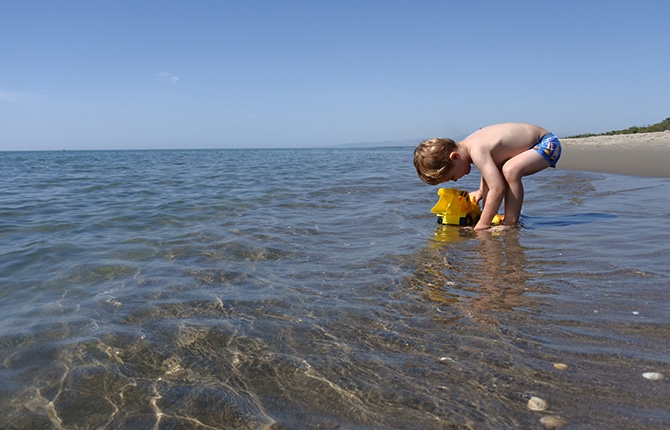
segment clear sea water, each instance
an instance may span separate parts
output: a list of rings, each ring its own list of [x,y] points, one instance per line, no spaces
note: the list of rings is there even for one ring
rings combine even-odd
[[[0,428],[36,429],[542,429],[550,416],[572,429],[660,429],[670,427],[670,180],[550,169],[527,179],[522,228],[497,234],[477,234],[454,227],[439,228],[430,210],[437,200],[436,188],[422,184],[413,172],[411,148],[346,149],[51,152],[0,152]],[[466,190],[477,188],[479,177],[474,173],[455,185]],[[548,402],[544,411],[530,410],[526,404],[533,395]],[[666,378],[655,381],[642,377],[644,372],[660,372]]]

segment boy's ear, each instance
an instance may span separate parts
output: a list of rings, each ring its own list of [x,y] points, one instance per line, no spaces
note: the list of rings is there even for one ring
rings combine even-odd
[[[458,159],[460,158],[460,154],[456,151],[454,151],[449,154],[449,159],[451,160]]]

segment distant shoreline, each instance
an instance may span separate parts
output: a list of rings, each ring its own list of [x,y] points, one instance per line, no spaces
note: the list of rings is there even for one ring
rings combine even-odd
[[[611,173],[638,176],[661,177],[670,177],[670,129],[662,132],[593,136],[581,138],[562,138],[563,153],[556,168],[567,170],[578,170]]]

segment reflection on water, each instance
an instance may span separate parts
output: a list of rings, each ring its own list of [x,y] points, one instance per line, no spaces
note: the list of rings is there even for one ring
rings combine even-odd
[[[437,227],[435,234],[436,242],[433,246],[440,252],[427,262],[427,267],[421,267],[416,279],[424,279],[427,275],[435,278],[424,282],[429,286],[430,296],[433,300],[441,301],[443,297],[453,296],[452,302],[468,304],[467,314],[472,318],[479,320],[491,318],[491,311],[505,310],[509,311],[523,306],[532,307],[532,301],[526,293],[530,288],[526,281],[534,277],[529,271],[531,267],[525,256],[525,251],[519,243],[519,229],[509,229],[493,232],[476,232],[458,227],[441,225]],[[469,244],[458,244],[458,264],[447,260],[446,254],[451,250],[450,245],[468,240]]]
[[[403,149],[376,150],[278,151],[263,160],[260,152],[217,151],[77,154],[18,154],[5,166],[18,180],[0,196],[0,280],[0,428],[187,428],[191,429],[410,428],[434,429],[547,428],[540,420],[552,416],[570,428],[668,428],[670,330],[667,297],[669,229],[625,223],[637,209],[620,204],[622,197],[634,196],[652,219],[670,219],[667,206],[657,204],[659,196],[668,196],[668,181],[555,171],[528,181],[523,227],[492,234],[433,224],[433,190],[412,181],[411,151]],[[274,185],[257,184],[252,169],[277,165]],[[381,157],[399,176],[391,180],[371,169],[369,160]],[[527,404],[532,395],[547,400],[546,410],[530,410]],[[665,380],[649,381],[640,376],[649,370],[667,375]],[[295,163],[305,169],[303,177],[294,177]],[[20,167],[41,165],[40,175]]]

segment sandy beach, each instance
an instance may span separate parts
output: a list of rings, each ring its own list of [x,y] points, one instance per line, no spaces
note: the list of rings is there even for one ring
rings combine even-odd
[[[640,176],[663,177],[670,177],[670,130],[662,132],[604,136],[597,136],[582,138],[560,138],[563,148],[563,152],[557,168],[568,170],[578,170]]]

